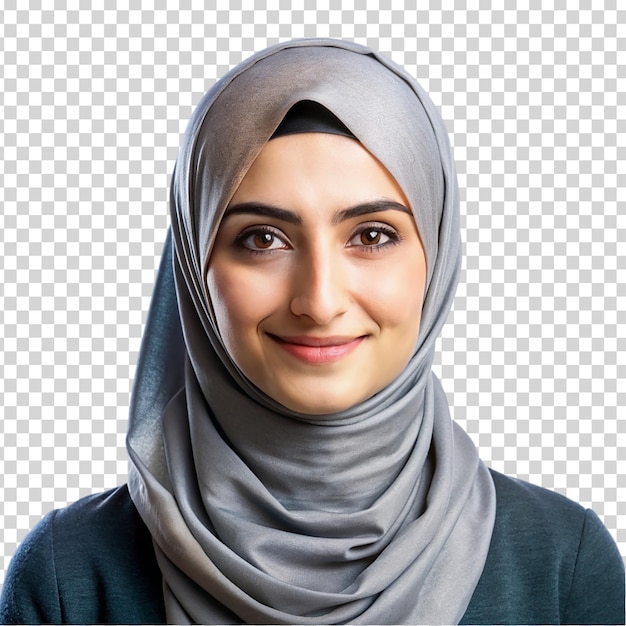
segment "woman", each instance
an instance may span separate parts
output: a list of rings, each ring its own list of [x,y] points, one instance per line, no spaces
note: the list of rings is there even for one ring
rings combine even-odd
[[[405,72],[362,46],[328,39],[284,43],[253,56],[216,84],[197,107],[185,136],[172,183],[172,240],[167,241],[137,369],[128,440],[129,486],[89,498],[45,518],[21,546],[4,585],[1,617],[7,622],[390,623],[610,623],[624,620],[624,572],[616,546],[596,516],[565,498],[487,470],[466,434],[451,421],[444,393],[430,369],[436,340],[454,297],[461,259],[457,187],[453,161],[443,122],[425,93]]]

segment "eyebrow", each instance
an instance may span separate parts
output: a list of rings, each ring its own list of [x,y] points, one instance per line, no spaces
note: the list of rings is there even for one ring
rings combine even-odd
[[[255,202],[246,202],[233,205],[228,207],[224,215],[224,219],[234,215],[239,215],[243,214],[269,217],[299,225],[303,224],[301,218],[296,214],[291,211],[283,209],[267,204]]]
[[[332,223],[335,225],[343,221],[371,213],[381,212],[389,210],[394,210],[402,212],[412,216],[412,211],[404,205],[395,201],[384,199],[358,204],[336,212],[333,216]]]
[[[247,214],[273,218],[297,225],[302,225],[302,219],[294,212],[284,209],[263,203],[255,202],[245,202],[229,206],[224,214],[224,219],[233,215]],[[391,200],[381,199],[373,201],[362,203],[337,211],[333,215],[332,224],[336,225],[346,220],[372,213],[394,210],[413,215],[410,209],[398,202]]]

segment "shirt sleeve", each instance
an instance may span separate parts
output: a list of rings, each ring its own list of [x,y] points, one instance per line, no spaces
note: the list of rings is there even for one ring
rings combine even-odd
[[[44,517],[22,542],[10,563],[0,597],[0,624],[24,624],[63,623],[63,618],[59,598],[54,558],[53,531],[53,523],[56,510]]]
[[[564,614],[564,624],[625,624],[625,585],[624,562],[611,535],[594,512],[587,509],[571,586]]]

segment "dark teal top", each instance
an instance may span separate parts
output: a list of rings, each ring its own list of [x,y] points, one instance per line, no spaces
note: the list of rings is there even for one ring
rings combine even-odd
[[[615,543],[596,515],[556,493],[492,472],[496,487],[497,509],[494,531],[486,564],[462,623],[481,624],[554,624],[558,623],[595,624],[624,624],[624,565]],[[126,485],[111,491],[85,498],[64,509],[51,512],[33,530],[21,544],[10,565],[0,599],[0,623],[164,623],[164,613],[161,575],[157,565],[150,535],[132,503]]]

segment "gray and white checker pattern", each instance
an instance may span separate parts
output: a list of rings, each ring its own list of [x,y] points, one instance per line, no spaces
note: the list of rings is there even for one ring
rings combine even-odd
[[[437,364],[455,416],[479,446],[482,457],[494,468],[554,489],[596,510],[626,553],[626,225],[623,195],[626,181],[626,12],[617,10],[617,0],[506,0],[494,4],[478,0],[421,3],[422,10],[407,9],[413,2],[354,0],[236,0],[217,10],[214,0],[169,10],[163,0],[92,3],[75,0],[5,0],[0,27],[0,195],[0,313],[2,320],[0,455],[0,581],[17,544],[46,511],[125,481],[127,408],[143,324],[167,223],[167,188],[180,137],[194,105],[214,80],[253,51],[292,37],[327,36],[351,39],[376,47],[415,74],[441,108],[454,145],[462,191],[465,266],[453,313],[441,340]]]

